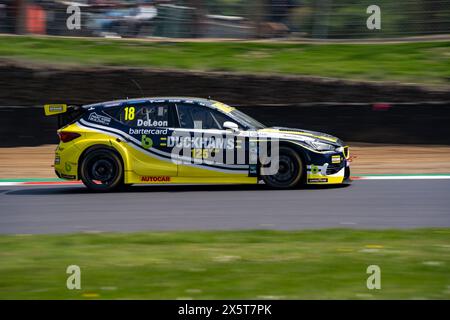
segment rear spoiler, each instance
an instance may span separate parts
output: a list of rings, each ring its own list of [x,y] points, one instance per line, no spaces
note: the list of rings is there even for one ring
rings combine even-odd
[[[85,109],[80,105],[55,104],[54,104],[45,104],[44,107],[44,111],[46,116],[50,116],[57,115],[58,117],[58,128],[65,126],[77,120],[82,116],[85,111]]]

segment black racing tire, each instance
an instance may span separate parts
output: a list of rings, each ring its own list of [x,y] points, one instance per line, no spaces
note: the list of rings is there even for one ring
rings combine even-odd
[[[85,186],[92,191],[97,192],[108,192],[118,190],[123,184],[124,168],[120,156],[113,150],[105,148],[98,148],[100,149],[95,149],[87,153],[82,160],[80,166],[80,177]]]
[[[279,165],[278,172],[273,175],[262,175],[264,182],[269,186],[273,188],[280,189],[284,189],[293,188],[299,185],[303,181],[305,171],[304,166],[302,159],[296,150],[289,147],[279,147]]]

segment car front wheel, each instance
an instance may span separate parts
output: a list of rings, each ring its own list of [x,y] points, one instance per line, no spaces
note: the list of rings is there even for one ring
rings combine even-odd
[[[298,185],[302,180],[304,173],[304,168],[303,163],[301,158],[297,152],[291,148],[287,147],[280,147],[279,150],[278,165],[278,169],[276,173],[272,175],[264,175],[262,176],[265,183],[271,187],[281,189],[292,188]]]

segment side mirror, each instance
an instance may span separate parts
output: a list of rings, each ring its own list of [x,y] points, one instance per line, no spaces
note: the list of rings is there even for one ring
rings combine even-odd
[[[239,128],[237,124],[233,122],[229,121],[225,121],[223,124],[223,128],[225,129],[229,129],[233,131],[234,132],[238,132],[239,130]]]

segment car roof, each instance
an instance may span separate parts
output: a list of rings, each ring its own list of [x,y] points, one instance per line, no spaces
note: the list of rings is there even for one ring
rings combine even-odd
[[[85,105],[83,105],[83,108],[100,107],[112,107],[121,106],[125,104],[131,104],[149,102],[183,102],[187,103],[198,104],[208,107],[212,107],[217,101],[209,99],[193,97],[180,97],[175,96],[171,97],[147,97],[128,99],[115,100]]]

